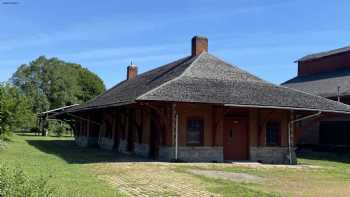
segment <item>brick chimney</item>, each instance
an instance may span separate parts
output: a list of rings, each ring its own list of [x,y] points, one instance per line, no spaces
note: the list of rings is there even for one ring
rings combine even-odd
[[[194,36],[192,39],[192,56],[196,56],[202,53],[203,52],[207,52],[208,50],[208,38],[201,36]]]
[[[136,78],[138,71],[137,65],[136,65],[132,63],[127,67],[127,80],[130,80]]]

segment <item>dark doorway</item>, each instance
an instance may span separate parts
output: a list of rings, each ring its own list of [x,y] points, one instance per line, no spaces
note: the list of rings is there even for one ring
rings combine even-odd
[[[333,145],[350,146],[350,122],[348,121],[321,121],[320,124],[320,131],[319,136],[320,144],[325,145]]]
[[[248,160],[248,140],[247,123],[247,119],[242,117],[238,117],[240,118],[231,118],[225,119],[224,124],[223,140],[224,148],[224,160]]]

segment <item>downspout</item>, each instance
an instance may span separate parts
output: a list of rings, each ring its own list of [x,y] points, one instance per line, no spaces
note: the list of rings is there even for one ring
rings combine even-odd
[[[175,118],[176,119],[175,122],[175,159],[178,160],[178,113],[176,113]]]
[[[288,145],[289,159],[289,163],[291,166],[293,162],[292,159],[292,141],[291,137],[292,133],[292,129],[294,125],[294,123],[319,116],[323,113],[320,111],[314,114],[309,115],[293,120],[293,110],[291,110],[291,120],[288,124]]]
[[[175,146],[174,149],[174,158],[176,162],[178,159],[178,113],[176,111],[176,103],[173,103],[172,106],[172,123],[173,127],[172,125],[173,137],[173,146]]]

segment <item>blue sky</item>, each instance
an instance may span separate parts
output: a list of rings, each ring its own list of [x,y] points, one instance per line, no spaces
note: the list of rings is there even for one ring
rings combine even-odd
[[[274,83],[280,83],[296,75],[297,65],[293,61],[307,54],[350,45],[350,1],[288,0],[242,0],[220,1],[214,0],[182,1],[178,0],[174,1],[122,1],[112,0],[98,1],[58,0],[54,1],[40,0],[14,0],[20,3],[15,5],[3,4],[4,0],[0,0],[0,81],[6,81],[20,64],[27,63],[41,55],[49,57],[57,57],[64,60],[81,64],[99,75],[104,81],[108,88],[121,80],[125,79],[126,67],[131,60],[139,66],[139,71],[143,72],[182,57],[190,55],[190,40],[193,35],[206,35],[209,39],[209,52],[258,76]]]

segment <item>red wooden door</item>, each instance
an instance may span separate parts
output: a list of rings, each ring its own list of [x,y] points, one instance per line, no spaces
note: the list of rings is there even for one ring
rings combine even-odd
[[[224,148],[224,160],[247,160],[248,158],[248,139],[247,124],[247,120],[244,118],[231,118],[229,119],[225,119],[224,126],[223,138]]]

